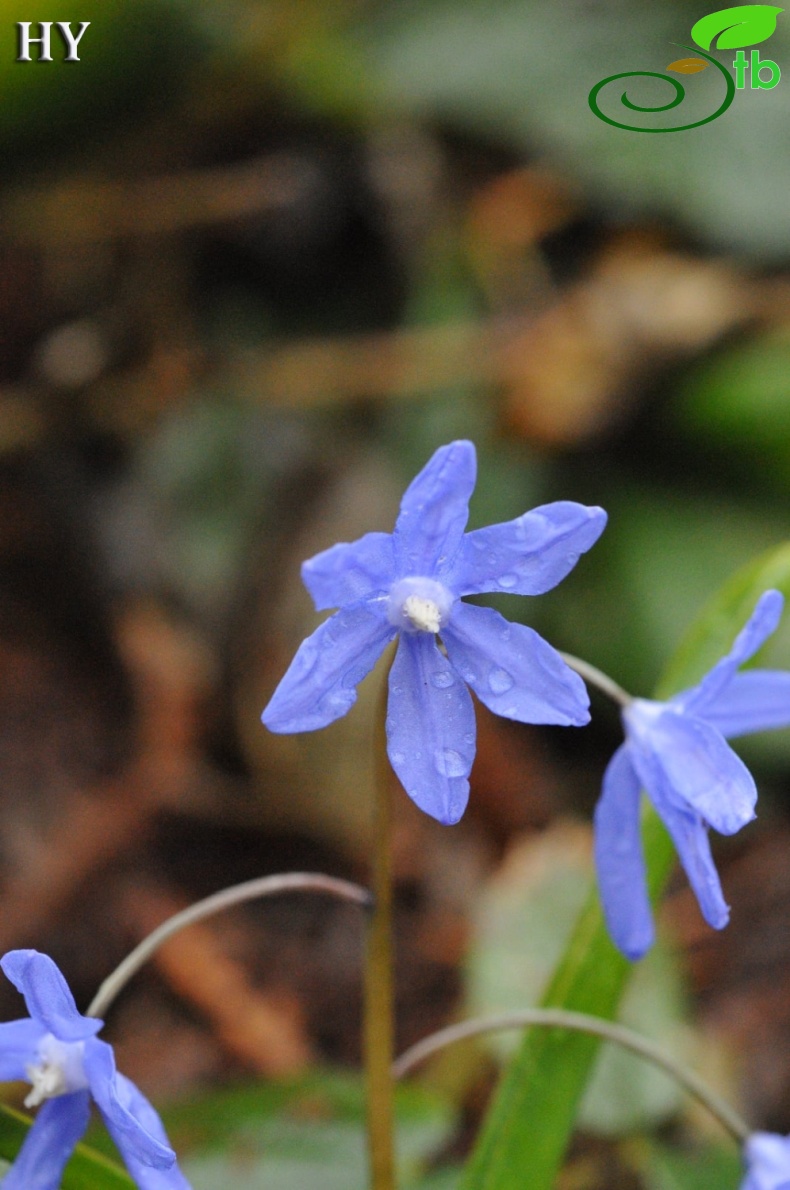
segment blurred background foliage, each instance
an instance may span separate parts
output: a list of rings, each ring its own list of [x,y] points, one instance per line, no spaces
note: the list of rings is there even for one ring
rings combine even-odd
[[[559,497],[604,505],[609,530],[561,588],[535,601],[503,600],[500,606],[645,695],[692,616],[734,569],[787,535],[790,488],[790,81],[769,92],[744,90],[721,119],[691,132],[655,137],[621,132],[592,117],[586,95],[597,80],[622,70],[664,70],[704,10],[686,0],[635,6],[616,0],[300,0],[82,0],[74,8],[0,0],[0,657],[1,943],[48,949],[84,999],[142,934],[187,900],[264,871],[317,866],[365,880],[371,728],[382,674],[371,675],[351,716],[314,737],[269,737],[258,714],[314,615],[298,578],[301,559],[333,542],[391,525],[400,490],[437,445],[461,435],[478,443],[480,482],[471,507],[474,525],[506,519]],[[361,1185],[357,1102],[330,1075],[305,1089],[300,1081],[315,1062],[354,1067],[359,1055],[359,919],[348,908],[290,899],[237,913],[162,954],[113,1011],[120,1065],[155,1098],[193,1101],[174,1133],[197,1187],[276,1185]],[[471,811],[454,831],[440,830],[397,795],[399,1042],[404,1046],[461,1011],[534,1001],[589,868],[589,814],[619,729],[615,712],[593,694],[594,725],[580,733],[523,728],[480,715]],[[764,1127],[790,1129],[790,885],[788,803],[790,732],[744,745],[763,792],[761,823],[738,840],[716,841],[734,925],[712,937],[680,881],[666,906],[666,938],[651,978],[666,994],[635,996],[636,1026],[679,1044]],[[599,1075],[562,1186],[719,1188],[737,1180],[737,1159],[672,1095],[626,1063]],[[450,1188],[495,1076],[496,1051],[468,1050],[436,1065],[433,1094],[406,1111],[407,1184]],[[90,21],[77,63],[66,63],[54,28],[52,63],[16,63],[17,20]],[[760,49],[790,71],[790,24]],[[276,1089],[226,1090],[253,1079],[296,1079],[291,1097]],[[770,645],[767,664],[790,665],[790,631]],[[225,1113],[222,1096],[239,1094],[256,1106]],[[205,1121],[228,1121],[218,1140]]]

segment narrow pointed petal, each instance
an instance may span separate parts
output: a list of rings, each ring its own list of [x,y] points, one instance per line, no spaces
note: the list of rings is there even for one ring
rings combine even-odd
[[[24,997],[31,1017],[45,1025],[47,1030],[61,1041],[78,1041],[94,1036],[104,1026],[102,1021],[82,1016],[78,1011],[72,994],[64,978],[56,965],[49,957],[34,950],[16,950],[7,953],[0,961],[0,966],[8,978]]]
[[[718,875],[712,858],[707,828],[698,815],[681,810],[670,799],[657,796],[649,790],[654,803],[672,838],[680,860],[699,904],[702,915],[709,925],[716,929],[722,929],[729,922],[729,908],[724,900]]]
[[[730,737],[790,726],[790,671],[750,670],[735,676],[705,708],[699,716],[726,737]]]
[[[128,1094],[128,1080],[117,1075],[112,1047],[98,1039],[92,1039],[86,1043],[84,1058],[85,1071],[93,1097],[117,1146],[127,1163],[130,1158],[147,1166],[162,1170],[170,1169],[175,1164],[175,1154],[159,1128],[154,1135],[147,1125],[150,1121],[140,1120],[132,1109],[134,1105]]]
[[[262,722],[273,732],[289,733],[319,729],[345,715],[356,700],[356,687],[373,667],[389,641],[395,637],[396,630],[386,618],[383,605],[362,600],[342,609],[323,623],[300,647],[262,715]]]
[[[339,607],[387,589],[394,579],[394,555],[392,534],[372,531],[353,543],[339,543],[307,560],[302,565],[302,578],[318,611]]]
[[[89,1096],[87,1091],[79,1091],[48,1100],[42,1105],[17,1157],[2,1182],[3,1190],[59,1190],[64,1169],[77,1143],[83,1135],[89,1123]]]
[[[451,565],[460,546],[468,518],[468,503],[476,480],[476,453],[472,442],[460,440],[438,449],[404,494],[394,532],[395,562],[398,577],[413,575],[440,578]]]
[[[722,929],[729,921],[729,909],[723,898],[719,878],[712,859],[707,828],[699,814],[684,805],[656,755],[629,745],[631,759],[638,776],[672,838],[680,860],[698,901],[703,917],[713,928]]]
[[[662,788],[672,791],[673,801],[686,806],[722,834],[733,834],[754,818],[757,790],[753,779],[747,768],[716,729],[700,719],[677,713],[668,706],[656,711],[660,704],[647,704],[637,700],[623,714],[633,741],[632,760],[643,783],[649,792],[657,771],[661,774]],[[647,729],[642,718],[645,706],[653,709]]]
[[[475,753],[475,717],[471,698],[457,672],[438,649],[433,636],[426,633],[405,634],[401,635],[395,659],[390,672],[387,723],[388,754],[392,766],[406,791],[421,809],[444,824],[456,823],[463,814],[469,795],[469,777]]]
[[[127,1166],[139,1190],[190,1190],[189,1184],[176,1163],[166,1169],[154,1168],[138,1159],[135,1147],[129,1145],[126,1140],[117,1137],[116,1142]],[[116,1071],[115,1081],[118,1099],[148,1134],[169,1148],[167,1135],[157,1112],[132,1081]]]
[[[26,1079],[26,1067],[32,1064],[38,1059],[38,1045],[46,1031],[40,1022],[27,1018],[0,1024],[0,1081],[12,1081]]]
[[[555,587],[573,568],[581,555],[597,541],[606,524],[607,516],[603,509],[565,500],[537,507],[512,521],[479,529],[465,535],[459,555],[446,582],[456,595],[501,591],[523,595],[539,595]]]
[[[442,638],[452,663],[482,702],[497,714],[517,721],[538,724],[583,725],[589,722],[589,700],[585,685],[579,676],[568,667],[556,651],[532,629],[508,621],[491,609],[455,602],[448,627],[442,629]]]
[[[628,745],[623,745],[614,754],[605,772],[601,796],[594,814],[594,849],[599,891],[603,910],[609,932],[616,946],[632,961],[640,959],[650,948],[654,939],[652,915],[647,889],[646,872],[641,838],[640,807],[641,784],[630,760]]]
[[[780,591],[768,590],[760,597],[750,618],[735,640],[729,653],[716,664],[697,686],[671,700],[672,704],[689,713],[707,719],[707,710],[717,699],[734,676],[738,668],[752,657],[776,629],[782,614],[784,599]]]

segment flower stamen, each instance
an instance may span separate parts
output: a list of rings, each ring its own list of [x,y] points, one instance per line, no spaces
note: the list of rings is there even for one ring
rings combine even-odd
[[[438,605],[432,600],[415,595],[410,595],[403,604],[403,612],[415,629],[426,632],[438,633],[441,622],[441,614]]]
[[[388,617],[391,623],[400,630],[408,633],[421,632],[436,634],[445,626],[449,618],[453,602],[453,594],[439,581],[423,576],[402,578],[394,583],[388,596]]]

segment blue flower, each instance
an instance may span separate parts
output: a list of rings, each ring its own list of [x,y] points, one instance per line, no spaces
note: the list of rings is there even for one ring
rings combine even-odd
[[[141,1190],[190,1190],[178,1167],[157,1112],[131,1081],[116,1071],[112,1047],[96,1037],[104,1022],[80,1015],[62,974],[50,958],[32,949],[7,952],[0,962],[5,974],[24,997],[31,1017],[0,1024],[0,1080],[28,1080],[33,1087],[24,1104],[29,1107],[42,1105],[14,1163],[2,1181],[3,1190],[58,1190],[64,1167],[88,1125],[91,1096],[96,1103],[134,1181]]]
[[[651,946],[654,934],[640,833],[640,790],[644,788],[669,831],[706,921],[717,930],[727,924],[729,913],[710,851],[708,827],[729,836],[753,819],[757,793],[751,774],[724,738],[790,725],[790,673],[759,670],[737,673],[738,667],[752,657],[778,625],[784,602],[779,591],[765,591],[728,655],[718,662],[698,685],[664,702],[636,699],[623,709],[626,742],[616,751],[604,775],[602,795],[595,811],[595,854],[601,898],[609,931],[618,948],[630,959],[640,958]]]
[[[741,1186],[741,1190],[790,1190],[790,1138],[766,1132],[757,1132],[752,1134],[746,1142],[745,1155],[747,1166],[747,1175]]]
[[[472,701],[464,683],[495,713],[521,722],[583,726],[589,720],[587,691],[582,681],[534,630],[509,622],[493,610],[461,603],[460,596],[495,591],[537,596],[558,584],[601,534],[607,518],[603,510],[565,501],[544,505],[512,521],[464,534],[476,473],[475,448],[469,441],[458,441],[439,449],[406,490],[393,533],[373,532],[350,544],[338,544],[304,563],[301,574],[318,610],[341,608],[303,642],[263,714],[263,722],[275,733],[320,729],[346,713],[356,700],[356,688],[396,634],[401,636],[390,673],[387,730],[389,760],[407,792],[422,809],[444,823],[456,823],[465,809],[475,748],[475,722]],[[437,647],[436,634],[440,635],[446,654]]]

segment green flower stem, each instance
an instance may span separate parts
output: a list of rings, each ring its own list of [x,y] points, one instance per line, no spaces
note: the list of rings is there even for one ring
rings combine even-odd
[[[371,903],[370,895],[366,889],[352,883],[321,874],[296,872],[258,878],[230,887],[197,902],[166,920],[140,943],[102,984],[86,1012],[89,1017],[103,1016],[122,988],[164,942],[185,927],[239,903],[286,892],[301,891],[326,893],[366,907]]]
[[[440,1030],[412,1046],[397,1059],[392,1068],[393,1078],[399,1079],[428,1057],[454,1043],[490,1032],[534,1026],[570,1030],[597,1036],[614,1043],[651,1062],[662,1069],[703,1104],[739,1144],[743,1144],[752,1131],[741,1117],[693,1071],[677,1062],[656,1044],[622,1025],[587,1014],[552,1008],[532,1008],[501,1015],[464,1021]]]
[[[569,667],[579,674],[586,681],[594,685],[605,694],[623,707],[628,706],[633,700],[631,696],[611,678],[596,667],[583,660],[565,652],[560,652],[560,655]]]
[[[381,711],[376,728],[376,766],[373,814],[373,859],[371,884],[374,898],[373,909],[368,921],[364,976],[364,1043],[367,1086],[367,1125],[371,1190],[395,1190],[393,1081],[391,1071],[394,1049],[392,933],[391,791],[385,732],[387,686],[385,682]]]

